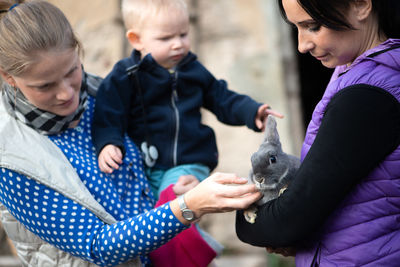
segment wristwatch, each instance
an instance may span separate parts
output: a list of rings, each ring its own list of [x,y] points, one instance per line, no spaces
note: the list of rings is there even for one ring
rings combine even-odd
[[[190,222],[194,221],[196,219],[195,216],[194,212],[188,208],[186,204],[184,199],[184,195],[180,195],[177,199],[178,201],[179,207],[181,211],[183,218]]]

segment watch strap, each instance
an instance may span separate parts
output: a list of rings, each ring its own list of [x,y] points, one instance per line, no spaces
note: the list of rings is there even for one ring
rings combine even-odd
[[[178,204],[181,211],[182,215],[183,218],[190,222],[192,222],[196,220],[194,212],[188,208],[185,202],[184,198],[184,194],[179,196],[178,195],[177,201],[178,199]]]
[[[184,200],[184,194],[183,194],[179,196],[178,197],[178,204],[181,211],[188,208],[187,207],[187,206]]]

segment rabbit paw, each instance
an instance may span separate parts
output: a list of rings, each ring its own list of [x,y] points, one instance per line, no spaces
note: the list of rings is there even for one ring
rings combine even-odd
[[[253,206],[248,209],[244,211],[244,216],[247,222],[252,223],[250,224],[254,224],[257,216],[257,210],[258,210],[256,206]]]

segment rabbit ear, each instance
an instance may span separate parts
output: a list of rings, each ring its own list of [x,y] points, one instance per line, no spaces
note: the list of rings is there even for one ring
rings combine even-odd
[[[274,117],[270,115],[270,116],[267,117],[267,121],[265,130],[264,141],[266,141],[272,143],[276,143],[276,144],[280,142],[279,139],[279,135],[277,129],[277,125],[276,121]]]

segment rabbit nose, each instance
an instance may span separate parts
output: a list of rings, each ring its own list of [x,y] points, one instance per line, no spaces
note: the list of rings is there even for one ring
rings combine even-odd
[[[256,182],[260,183],[264,183],[265,179],[266,178],[260,177],[255,177]]]

